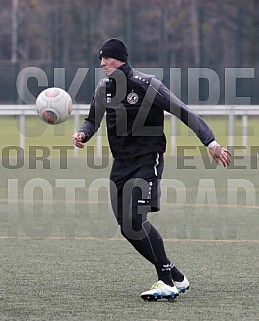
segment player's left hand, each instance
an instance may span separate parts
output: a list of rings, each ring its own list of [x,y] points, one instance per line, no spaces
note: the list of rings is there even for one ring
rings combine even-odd
[[[229,166],[231,162],[231,153],[225,148],[217,144],[213,147],[209,149],[210,154],[217,163],[217,164],[221,164],[225,167]]]

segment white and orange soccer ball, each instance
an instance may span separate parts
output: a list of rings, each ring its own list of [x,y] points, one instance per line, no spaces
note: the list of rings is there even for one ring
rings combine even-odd
[[[39,117],[45,122],[49,124],[54,125],[59,124],[65,121],[70,117],[73,107],[72,100],[69,94],[65,90],[55,87],[51,87],[53,88],[48,88],[41,92],[38,96],[36,100],[36,107]]]

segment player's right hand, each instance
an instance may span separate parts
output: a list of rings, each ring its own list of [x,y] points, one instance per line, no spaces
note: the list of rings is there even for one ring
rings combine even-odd
[[[80,148],[84,148],[84,144],[83,142],[85,138],[85,133],[83,132],[77,132],[73,134],[72,137],[72,141],[75,146]]]

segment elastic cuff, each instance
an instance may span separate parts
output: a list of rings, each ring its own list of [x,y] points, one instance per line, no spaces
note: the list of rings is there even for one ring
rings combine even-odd
[[[207,147],[210,149],[219,144],[215,141],[217,140],[215,140],[211,142]]]

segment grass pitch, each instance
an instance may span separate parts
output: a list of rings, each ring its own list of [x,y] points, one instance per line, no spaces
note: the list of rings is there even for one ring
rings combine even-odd
[[[27,157],[19,164],[14,156],[9,162],[2,161],[0,167],[1,178],[0,183],[0,260],[0,321],[34,321],[101,321],[105,320],[122,321],[169,321],[173,320],[212,321],[256,320],[258,314],[259,286],[259,237],[258,164],[249,157],[236,159],[232,168],[225,169],[211,165],[206,156],[192,155],[190,150],[187,159],[167,157],[162,186],[162,208],[160,213],[150,213],[150,218],[164,238],[168,255],[186,274],[191,284],[190,290],[171,303],[166,301],[144,302],[140,297],[141,292],[148,289],[156,279],[155,269],[147,262],[121,237],[110,207],[107,189],[111,160],[107,158],[95,163],[80,154],[78,158],[68,157],[65,162],[57,154],[50,154],[46,162]],[[51,139],[51,135],[42,134],[37,142],[27,137],[27,146],[41,145],[49,148],[54,145],[69,144],[72,127],[65,136]],[[5,130],[1,140],[1,147],[19,144],[17,136],[10,133],[10,124],[2,124]],[[191,144],[184,140],[183,145]]]
[[[0,276],[1,280],[0,305],[0,320],[40,320],[81,321],[126,320],[132,321],[161,320],[218,320],[254,320],[258,312],[259,287],[258,256],[259,243],[258,208],[258,181],[255,170],[226,170],[221,168],[206,170],[200,157],[193,161],[197,169],[177,169],[177,162],[175,158],[167,158],[164,178],[163,189],[162,209],[160,213],[150,214],[150,218],[165,238],[165,245],[169,256],[187,275],[191,284],[190,290],[172,303],[165,301],[155,303],[143,301],[140,297],[141,292],[147,289],[156,279],[154,267],[147,262],[125,241],[121,238],[110,208],[106,188],[109,167],[102,169],[87,168],[84,159],[68,159],[68,169],[59,169],[59,162],[56,158],[51,161],[51,170],[40,168],[32,170],[26,161],[24,168],[15,170],[1,167],[1,224],[0,229],[1,259]],[[77,187],[73,198],[69,193],[73,193],[72,184]],[[236,195],[238,203],[233,203]]]
[[[187,293],[177,298],[173,303],[165,301],[153,302],[143,302],[139,295],[154,279],[155,272],[153,268],[133,251],[125,241],[108,239],[84,240],[30,240],[1,240],[1,278],[0,315],[2,320],[63,320],[67,321],[76,320],[127,320],[131,321],[140,320],[174,320],[178,319],[187,320],[255,320],[258,310],[258,243],[193,241],[165,241],[170,257],[175,257],[177,262],[187,273],[191,283],[191,288]]]

